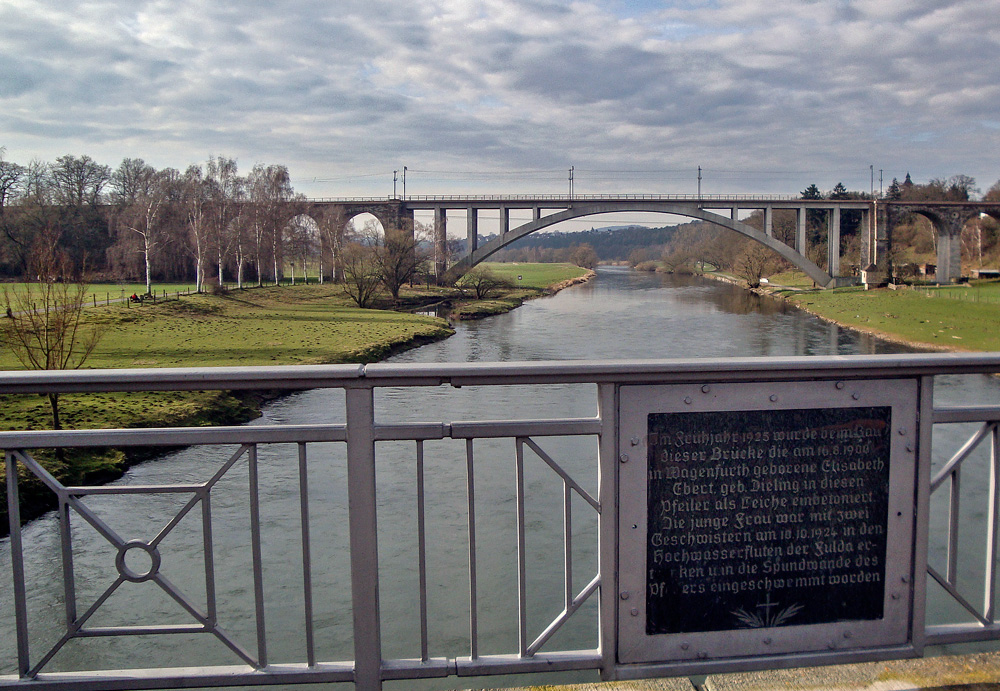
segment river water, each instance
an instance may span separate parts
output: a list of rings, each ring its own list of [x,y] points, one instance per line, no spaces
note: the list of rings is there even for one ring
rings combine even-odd
[[[452,338],[398,355],[395,362],[437,362],[905,353],[905,348],[839,328],[778,302],[725,284],[695,278],[657,275],[603,267],[595,280],[528,303],[507,315],[460,324]],[[468,524],[465,443],[446,440],[426,444],[429,648],[431,656],[461,657],[469,655]],[[516,589],[513,444],[510,440],[476,441],[476,480],[480,654],[516,652]],[[377,468],[381,605],[384,657],[419,657],[414,444],[380,443]],[[296,446],[261,446],[261,491],[267,632],[270,662],[304,662]],[[309,446],[317,658],[332,661],[353,658],[347,551],[346,474],[341,444]],[[474,387],[383,391],[376,396],[377,416],[393,420],[521,419],[596,414],[594,386]],[[247,649],[255,649],[245,464],[237,464],[211,493],[220,623]],[[561,609],[562,575],[561,482],[534,456],[526,462],[529,632],[538,634]],[[49,670],[240,663],[222,644],[204,635],[183,635],[72,641],[52,660]],[[26,527],[33,652],[36,657],[57,641],[64,617],[57,522],[51,513]],[[191,622],[185,613],[154,584],[125,585],[104,602],[89,625]],[[163,543],[163,573],[197,603],[205,601],[201,521],[186,517]],[[119,484],[205,482],[235,448],[185,449],[131,469]],[[148,539],[176,512],[182,500],[174,495],[157,495],[129,503],[93,497],[87,503],[122,534]],[[82,612],[114,581],[114,552],[94,530],[77,521],[73,533],[79,607]],[[343,421],[343,393],[315,389],[270,403],[256,424],[302,424]],[[985,519],[985,463],[965,476],[970,505],[962,536],[971,556],[960,564],[971,586],[982,580],[982,526]],[[574,589],[579,592],[596,573],[596,517],[583,501],[573,503]],[[555,439],[541,444],[588,491],[597,493],[593,440]],[[0,544],[0,673],[16,669],[8,540]],[[995,403],[1000,391],[996,379],[974,376],[942,378],[936,385],[936,399],[950,403]],[[550,642],[551,649],[596,648],[596,596]],[[470,687],[487,683],[453,678],[426,682],[398,682],[408,688]],[[960,445],[967,428],[936,437],[935,453],[942,458]],[[931,596],[931,620],[954,615],[956,609]],[[933,524],[932,560],[943,561],[939,522]],[[516,685],[526,679],[493,679],[489,685]],[[590,672],[572,678],[593,679]]]

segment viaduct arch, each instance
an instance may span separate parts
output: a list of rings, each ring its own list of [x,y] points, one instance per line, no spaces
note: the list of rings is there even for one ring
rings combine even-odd
[[[776,252],[822,287],[858,283],[857,276],[840,276],[840,240],[842,211],[861,212],[861,282],[883,284],[890,270],[891,230],[907,212],[921,215],[931,220],[938,238],[938,283],[948,283],[961,274],[961,230],[967,221],[983,213],[1000,219],[1000,202],[904,202],[892,200],[805,200],[795,196],[719,195],[703,196],[641,195],[542,196],[532,195],[436,196],[310,200],[308,208],[333,214],[341,228],[353,217],[366,212],[378,218],[384,227],[413,228],[414,210],[430,211],[434,214],[435,276],[456,278],[507,245],[525,236],[565,220],[614,212],[661,213],[699,219],[737,232]],[[445,264],[448,210],[467,212],[468,253],[449,269]],[[811,209],[826,213],[827,266],[826,271],[807,258],[807,214]],[[772,222],[775,210],[795,211],[796,223],[794,247],[773,238]],[[500,210],[500,235],[478,247],[478,213],[482,210]],[[762,211],[764,220],[763,232],[739,221],[739,211]],[[533,220],[511,229],[510,210],[531,210]],[[543,216],[542,210],[555,212]]]
[[[734,212],[730,218],[702,209],[698,205],[656,204],[645,203],[632,206],[615,203],[597,203],[575,207],[536,219],[499,235],[464,257],[450,268],[448,273],[452,278],[457,278],[501,249],[525,236],[564,221],[582,217],[607,213],[636,212],[649,212],[683,216],[699,219],[734,231],[760,243],[774,251],[804,272],[819,285],[826,287],[834,283],[833,277],[803,255],[779,240],[736,219]]]

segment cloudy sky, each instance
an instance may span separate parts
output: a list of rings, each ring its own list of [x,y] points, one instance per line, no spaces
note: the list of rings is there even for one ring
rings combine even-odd
[[[812,182],[827,190],[840,180],[852,189],[869,189],[871,166],[888,181],[909,171],[917,181],[963,173],[974,176],[984,191],[1000,177],[1000,0],[581,0],[573,3],[544,0],[214,0],[0,0],[0,142],[7,160],[22,163],[84,153],[114,168],[124,157],[140,157],[158,167],[184,168],[218,154],[236,158],[244,171],[257,162],[287,164],[297,190],[311,196],[388,195],[394,171],[408,167],[408,194],[564,192],[572,165],[577,193],[632,192],[695,193],[700,165],[705,193],[750,192],[796,193]]]

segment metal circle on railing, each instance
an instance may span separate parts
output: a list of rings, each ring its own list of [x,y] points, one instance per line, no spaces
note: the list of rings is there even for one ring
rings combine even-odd
[[[137,583],[146,581],[154,577],[158,571],[161,563],[161,559],[158,549],[141,540],[135,539],[125,543],[120,547],[115,560],[117,570],[126,580]],[[144,571],[135,568],[134,557],[140,552],[146,555],[149,560],[148,568]],[[130,552],[133,556],[133,566],[129,566],[126,560]]]

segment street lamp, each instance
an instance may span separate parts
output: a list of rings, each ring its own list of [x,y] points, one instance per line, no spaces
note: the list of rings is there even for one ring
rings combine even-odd
[[[406,180],[407,166],[404,166],[403,171],[402,181],[402,185],[403,199],[406,200]]]
[[[396,187],[398,170],[394,170],[393,173],[393,199],[397,199],[396,191]]]

